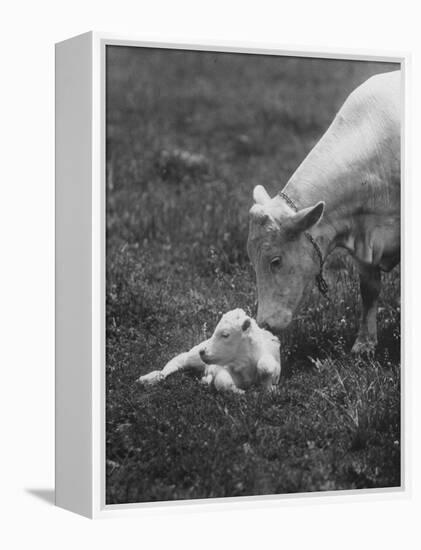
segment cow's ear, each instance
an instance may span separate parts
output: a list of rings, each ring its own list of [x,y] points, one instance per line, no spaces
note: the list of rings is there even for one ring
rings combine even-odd
[[[270,220],[271,219],[268,213],[267,213],[262,205],[255,204],[249,211],[250,219],[251,220],[261,225],[263,225],[267,224]]]
[[[243,332],[247,330],[251,325],[251,320],[248,316],[244,321],[242,325],[242,330]]]
[[[262,185],[258,185],[254,188],[253,193],[253,197],[254,201],[258,204],[263,205],[269,201],[270,201],[270,196]]]
[[[301,210],[293,217],[292,222],[294,230],[301,232],[305,231],[309,229],[319,222],[323,215],[325,204],[323,201],[321,201],[315,205],[311,207],[305,208]]]

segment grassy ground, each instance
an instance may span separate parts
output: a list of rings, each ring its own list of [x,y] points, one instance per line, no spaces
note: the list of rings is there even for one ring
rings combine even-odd
[[[282,186],[322,133],[349,92],[370,75],[393,68],[381,64],[130,49],[116,47],[108,50],[107,119],[107,503],[115,503],[394,486],[400,485],[400,271],[385,275],[379,315],[379,347],[374,361],[355,361],[348,352],[355,336],[360,304],[354,268],[342,255],[333,256],[328,271],[330,302],[313,290],[291,327],[282,335],[282,378],[279,393],[269,396],[253,392],[241,397],[218,395],[182,374],[156,388],[141,391],[133,382],[140,375],[164,365],[168,359],[210,335],[221,313],[238,306],[253,314],[255,299],[254,277],[245,250],[252,187],[262,182],[272,194]]]

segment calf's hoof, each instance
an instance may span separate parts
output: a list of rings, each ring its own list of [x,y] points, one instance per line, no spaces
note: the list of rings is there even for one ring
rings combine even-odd
[[[365,338],[358,337],[353,346],[351,351],[354,355],[362,357],[372,358],[374,355],[377,343],[376,340],[370,338],[364,337]]]
[[[212,384],[213,380],[213,376],[209,374],[209,375],[204,376],[200,379],[200,383],[204,385],[209,386]]]
[[[151,386],[157,384],[162,381],[164,377],[161,372],[162,371],[153,371],[137,379],[135,382],[141,386]]]

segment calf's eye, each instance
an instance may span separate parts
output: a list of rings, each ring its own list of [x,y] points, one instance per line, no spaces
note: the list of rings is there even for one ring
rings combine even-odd
[[[281,267],[282,263],[282,261],[280,257],[278,256],[279,257],[275,257],[271,260],[270,265],[273,270],[279,269]]]
[[[229,337],[229,333],[223,332],[222,334],[221,332],[221,337],[223,338],[227,338]]]

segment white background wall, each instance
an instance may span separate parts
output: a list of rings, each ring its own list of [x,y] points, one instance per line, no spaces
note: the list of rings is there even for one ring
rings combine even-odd
[[[1,365],[3,377],[1,385],[0,483],[1,518],[0,543],[3,548],[120,548],[136,546],[146,548],[224,548],[233,545],[243,548],[353,548],[412,549],[420,545],[420,426],[421,410],[418,400],[421,377],[416,337],[419,333],[420,290],[420,228],[418,212],[421,180],[418,160],[421,149],[419,124],[421,85],[419,14],[415,2],[312,0],[269,1],[189,0],[134,1],[122,0],[22,1],[2,3],[1,26],[0,137],[1,141],[0,202]],[[172,512],[148,514],[144,520],[131,518],[92,522],[56,508],[30,491],[53,488],[53,341],[54,227],[53,223],[54,127],[54,42],[92,29],[160,39],[191,41],[211,39],[269,42],[306,48],[311,46],[413,51],[413,111],[411,132],[413,157],[411,197],[413,248],[409,252],[413,283],[408,301],[412,311],[409,331],[413,334],[411,381],[413,420],[410,427],[413,453],[413,489],[411,498],[394,501],[379,498],[376,502],[314,504],[310,501],[279,507],[255,507],[244,510],[201,512]]]

